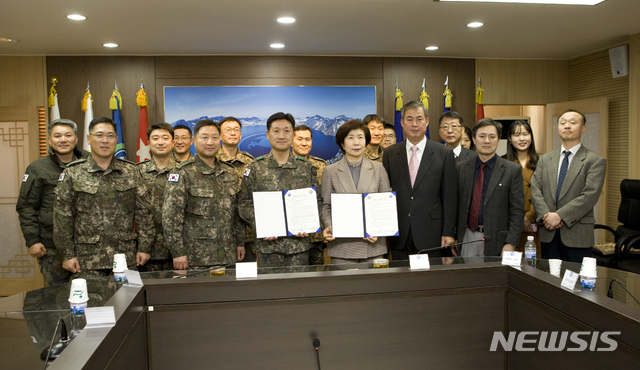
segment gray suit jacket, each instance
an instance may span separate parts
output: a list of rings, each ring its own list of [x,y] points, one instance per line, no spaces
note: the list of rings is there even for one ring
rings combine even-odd
[[[522,172],[522,167],[513,162],[497,157],[486,192],[483,208],[484,235],[490,238],[485,244],[485,256],[499,256],[503,247],[507,243],[517,247],[520,240],[524,223],[524,194]],[[473,184],[476,162],[476,157],[457,164],[458,182],[458,242],[462,242],[468,222],[468,216],[474,184]]]
[[[582,145],[571,162],[558,200],[558,205],[556,209],[556,194],[559,163],[561,154],[559,150],[555,150],[540,157],[531,181],[531,198],[540,224],[543,216],[550,212],[557,212],[565,224],[561,228],[561,240],[565,246],[577,248],[591,248],[594,244],[594,235],[593,230],[595,221],[593,208],[597,203],[603,187],[606,171],[606,159]],[[541,241],[547,243],[552,242],[556,230],[549,231],[542,225],[539,232]]]
[[[381,163],[363,157],[357,189],[345,158],[327,167],[324,171],[322,183],[322,195],[323,199],[322,220],[325,228],[331,225],[331,193],[346,193],[357,194],[383,192],[391,191],[388,176]],[[341,258],[362,259],[381,255],[387,252],[386,241],[385,237],[379,237],[375,243],[371,243],[365,240],[357,238],[342,238],[329,242],[327,252],[329,256]]]

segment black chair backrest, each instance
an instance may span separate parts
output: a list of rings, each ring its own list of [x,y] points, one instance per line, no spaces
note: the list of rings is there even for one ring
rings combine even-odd
[[[634,179],[625,179],[620,183],[621,199],[618,216],[618,221],[622,223],[626,229],[633,229],[640,233],[640,180]]]

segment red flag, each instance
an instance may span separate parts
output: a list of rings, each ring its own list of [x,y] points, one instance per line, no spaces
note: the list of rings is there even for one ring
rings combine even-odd
[[[143,87],[137,93],[137,105],[140,106],[139,130],[136,157],[137,162],[141,162],[151,158],[150,153],[149,143],[147,135],[148,125],[148,121],[147,108],[148,102],[146,94]]]

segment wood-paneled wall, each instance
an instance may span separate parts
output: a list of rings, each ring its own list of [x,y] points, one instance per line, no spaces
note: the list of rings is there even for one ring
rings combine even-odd
[[[449,77],[449,87],[453,95],[452,102],[452,110],[459,112],[465,121],[465,125],[471,127],[475,121],[475,73],[474,69],[475,63],[474,59],[417,58],[384,58],[384,86],[385,90],[383,115],[388,122],[392,123],[395,112],[395,85],[397,79],[400,89],[403,93],[403,99],[404,103],[414,100],[418,100],[421,92],[423,79],[425,79],[426,92],[429,96],[430,133],[432,140],[440,141],[438,134],[438,120],[444,109],[444,86],[447,76]]]
[[[567,60],[516,60],[494,59],[476,59],[476,76],[481,78],[483,83],[485,104],[513,105],[535,105],[566,101],[568,97],[567,88]]]
[[[608,164],[608,177],[606,185],[607,203],[607,217],[606,224],[615,227],[620,224],[617,220],[618,209],[620,205],[620,182],[624,179],[629,177],[629,144],[630,140],[629,131],[629,77],[612,78],[608,49],[572,59],[568,61],[568,100],[574,100],[599,97],[607,97],[609,101]]]
[[[637,145],[638,138],[640,138],[640,34],[637,33],[630,36],[629,53],[629,138],[628,136],[629,146],[628,156],[629,164],[629,178],[640,179],[640,152],[640,145]]]
[[[0,106],[45,106],[47,103],[48,86],[46,80],[45,61],[45,57],[41,56],[0,56]]]
[[[116,79],[123,99],[122,115],[125,143],[128,159],[135,159],[139,110],[135,102],[135,94],[140,86],[140,78],[144,81],[150,104],[149,111],[149,122],[164,121],[164,101],[163,87],[170,86],[299,85],[363,85],[376,86],[377,112],[392,123],[394,114],[394,96],[396,77],[404,94],[404,101],[417,100],[421,91],[422,78],[426,78],[427,91],[430,96],[431,137],[437,140],[437,120],[443,109],[444,81],[448,75],[453,95],[453,109],[459,111],[470,125],[475,121],[475,108],[474,95],[475,64],[473,59],[349,57],[263,56],[163,56],[152,57],[119,56],[109,57],[56,56],[46,58],[47,78],[56,77],[59,82],[57,86],[61,115],[78,123],[79,129],[83,130],[84,115],[79,106],[89,80],[93,97],[94,117],[111,116],[108,103]]]
[[[155,57],[118,56],[50,56],[46,59],[46,65],[48,80],[54,75],[58,80],[57,89],[61,117],[70,119],[78,124],[79,134],[84,132],[84,113],[81,109],[81,102],[89,82],[93,100],[93,111],[94,117],[112,117],[112,112],[109,108],[109,101],[116,81],[123,100],[121,114],[123,125],[123,136],[128,159],[135,161],[137,144],[139,115],[139,109],[136,103],[136,94],[140,87],[142,79],[150,102],[155,101]],[[156,122],[156,109],[152,102],[148,112],[149,122]]]

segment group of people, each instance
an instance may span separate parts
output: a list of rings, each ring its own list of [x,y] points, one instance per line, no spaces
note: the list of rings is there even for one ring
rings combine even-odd
[[[107,117],[95,118],[89,125],[90,154],[77,147],[77,124],[62,118],[51,122],[48,127],[50,153],[29,165],[23,178],[17,209],[29,253],[37,258],[47,286],[57,284],[85,274],[110,275],[115,253],[125,253],[129,267],[145,271],[197,269],[231,265],[238,261],[257,261],[260,267],[294,266],[324,263],[324,249],[333,264],[363,262],[389,255],[395,260],[403,260],[423,249],[434,249],[429,257],[454,257],[498,256],[523,246],[522,239],[539,231],[542,257],[577,261],[589,254],[593,241],[593,211],[604,182],[605,159],[584,147],[579,140],[586,129],[586,117],[577,111],[566,111],[557,121],[563,148],[538,157],[530,125],[520,120],[509,126],[509,148],[505,158],[495,155],[502,132],[501,124],[488,118],[477,121],[469,131],[458,112],[445,112],[439,119],[439,133],[444,145],[425,138],[429,123],[428,109],[420,102],[412,101],[403,106],[401,123],[406,140],[396,144],[395,129],[376,114],[346,122],[336,131],[336,142],[344,156],[333,165],[310,155],[314,134],[308,126],[296,125],[292,114],[277,113],[268,118],[266,135],[272,150],[257,159],[237,148],[242,135],[242,123],[231,116],[220,121],[200,120],[193,127],[156,123],[147,130],[152,159],[137,164],[114,157],[117,140],[115,123]],[[313,187],[317,189],[322,232],[282,237],[255,238],[253,192],[293,190]],[[399,233],[398,237],[335,238],[332,234],[331,193],[373,193],[395,191]],[[190,155],[194,143],[196,155]]]

